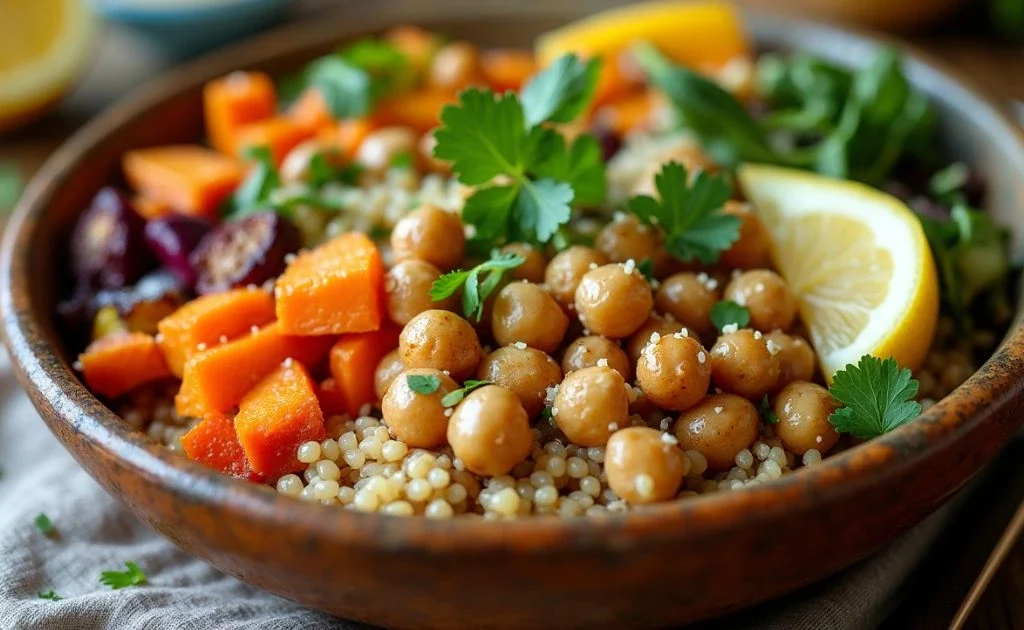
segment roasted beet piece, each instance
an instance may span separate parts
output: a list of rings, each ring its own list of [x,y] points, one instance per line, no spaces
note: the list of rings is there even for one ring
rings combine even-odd
[[[199,294],[213,293],[249,285],[259,285],[279,275],[285,268],[285,255],[298,251],[301,244],[300,234],[296,226],[276,213],[267,211],[248,214],[238,219],[222,223],[207,234],[190,256],[190,260],[198,275],[196,290]]]
[[[135,211],[125,195],[113,187],[105,187],[98,192],[88,209],[81,215],[74,228],[71,241],[71,266],[78,281],[86,286],[98,289],[119,289],[131,284],[152,268],[154,261],[143,239],[144,221]]]
[[[191,288],[196,284],[197,275],[189,257],[202,239],[213,227],[212,223],[200,217],[174,214],[148,221],[144,231],[147,244],[165,268],[177,277],[184,286]]]
[[[156,334],[156,323],[179,308],[188,298],[188,291],[177,276],[164,268],[143,276],[134,286],[119,290],[100,291],[94,295],[91,306],[94,311],[106,306],[114,306],[131,332],[144,332],[148,334]]]

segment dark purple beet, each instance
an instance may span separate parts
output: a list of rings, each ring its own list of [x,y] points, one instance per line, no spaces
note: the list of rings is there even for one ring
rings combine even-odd
[[[140,279],[135,285],[116,290],[105,290],[94,293],[90,304],[91,318],[101,307],[114,306],[131,331],[152,334],[157,332],[156,325],[159,320],[171,314],[187,301],[190,289],[184,285],[176,275],[165,269],[159,269],[148,274]]]
[[[297,251],[301,244],[300,233],[294,224],[274,212],[265,211],[249,214],[235,220],[222,223],[206,235],[191,255],[190,260],[198,275],[196,290],[199,294],[213,293],[250,285],[259,285],[283,272],[286,266],[285,256]]]
[[[164,267],[178,278],[183,285],[190,289],[195,285],[197,274],[188,257],[206,234],[212,230],[213,224],[204,218],[175,214],[147,221],[144,231],[147,244]]]
[[[90,206],[78,219],[71,237],[71,265],[76,278],[87,286],[99,289],[118,289],[131,284],[153,267],[153,258],[145,244],[143,235],[144,221],[135,211],[124,194],[112,187],[105,187],[98,192]]]
[[[622,139],[613,131],[604,125],[597,125],[593,132],[601,148],[603,161],[607,162],[622,148]]]

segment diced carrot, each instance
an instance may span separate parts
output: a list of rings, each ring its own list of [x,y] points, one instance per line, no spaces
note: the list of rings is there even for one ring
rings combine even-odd
[[[306,441],[324,439],[326,435],[323,415],[319,406],[313,384],[305,368],[295,362],[285,362],[244,396],[234,421],[236,434],[252,470],[271,478],[303,469],[306,465],[297,459],[297,448]]]
[[[615,57],[605,57],[601,65],[594,97],[592,104],[594,108],[607,103],[612,102],[640,88],[642,83],[638,76],[634,76],[623,71],[621,60]]]
[[[262,476],[252,470],[236,434],[234,421],[232,417],[219,413],[214,413],[209,415],[181,437],[181,442],[187,456],[191,459],[226,474],[252,481],[262,481]]]
[[[182,385],[175,399],[176,410],[180,416],[201,417],[214,412],[228,412],[238,405],[247,391],[278,367],[285,359],[290,358],[305,365],[315,365],[326,356],[334,340],[330,337],[299,337],[285,334],[276,322],[251,333],[198,353],[186,361],[183,372]]]
[[[487,50],[483,55],[481,61],[483,74],[489,86],[498,93],[510,90],[517,91],[538,69],[533,53],[525,50],[509,49]]]
[[[376,368],[382,358],[389,352],[398,346],[399,329],[391,325],[386,325],[377,331],[342,336],[331,349],[329,362],[331,375],[337,387],[342,393],[345,405],[345,411],[355,417],[363,405],[376,403],[374,380]]]
[[[220,203],[237,187],[243,176],[243,168],[237,160],[197,145],[171,145],[129,151],[123,158],[123,170],[130,185],[140,194],[156,202],[165,203],[175,210],[186,214],[210,216],[214,215]]]
[[[231,156],[237,155],[236,143],[238,130],[248,124],[274,116],[276,105],[276,93],[272,80],[266,74],[258,72],[235,72],[205,84],[203,94],[205,123],[211,146],[222,153]]]
[[[173,212],[173,208],[166,201],[153,199],[142,195],[135,195],[132,200],[132,204],[137,213],[148,221],[163,217]]]
[[[367,136],[381,126],[374,118],[363,117],[342,120],[337,125],[322,129],[318,136],[325,146],[332,146],[337,148],[342,155],[350,159],[354,158],[360,146]]]
[[[383,269],[379,252],[373,242],[362,233],[350,232],[338,236],[314,249],[300,254],[277,280],[275,290],[277,318],[283,332],[294,335],[323,335],[373,331],[380,327],[382,319]]]
[[[321,409],[325,417],[344,414],[347,409],[344,394],[338,386],[334,378],[327,378],[322,381],[317,389],[317,395]]]
[[[115,398],[145,383],[171,377],[171,374],[153,337],[143,333],[120,333],[106,336],[91,343],[79,357],[83,377],[89,389],[96,393],[109,398]]]
[[[657,96],[649,90],[645,90],[625,95],[599,108],[595,113],[595,120],[604,128],[611,130],[621,137],[634,130],[644,127],[648,122],[657,102]]]
[[[408,25],[400,25],[388,31],[384,36],[385,40],[406,56],[414,68],[420,73],[426,70],[440,46],[440,40],[437,35],[416,26]]]
[[[378,105],[375,117],[383,127],[393,125],[410,127],[421,133],[425,133],[438,126],[441,110],[446,104],[455,102],[457,97],[452,91],[433,89],[423,89],[396,95],[382,100]]]
[[[181,377],[186,361],[197,353],[250,332],[251,328],[262,326],[274,320],[275,315],[273,298],[266,292],[257,288],[242,288],[226,292],[206,295],[188,302],[158,324],[158,343],[166,359],[168,367],[176,376]]]
[[[316,135],[316,131],[304,127],[286,116],[277,116],[244,126],[238,131],[237,147],[240,155],[248,148],[262,146],[269,148],[275,163],[279,166],[288,153],[296,146],[302,142]]]
[[[302,128],[312,133],[316,133],[325,128],[332,126],[335,121],[320,90],[314,87],[306,89],[303,93],[288,109],[287,116]]]

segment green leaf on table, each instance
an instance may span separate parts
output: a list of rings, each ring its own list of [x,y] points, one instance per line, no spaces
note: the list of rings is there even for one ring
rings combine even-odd
[[[38,530],[44,535],[48,537],[54,536],[57,532],[50,518],[44,513],[40,513],[35,517],[33,521]]]
[[[65,598],[58,595],[52,590],[45,592],[38,592],[37,597],[41,599],[53,601],[59,601]]]
[[[101,583],[115,590],[137,585],[141,585],[146,583],[147,577],[138,565],[133,562],[126,562],[126,571],[105,571],[101,573]]]

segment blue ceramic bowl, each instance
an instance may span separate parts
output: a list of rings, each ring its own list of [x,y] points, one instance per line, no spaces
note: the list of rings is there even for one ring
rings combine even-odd
[[[202,2],[198,0],[147,2],[140,0],[89,0],[95,12],[108,21],[127,27],[161,48],[172,57],[183,58],[201,53],[280,22],[291,0],[209,0]]]

